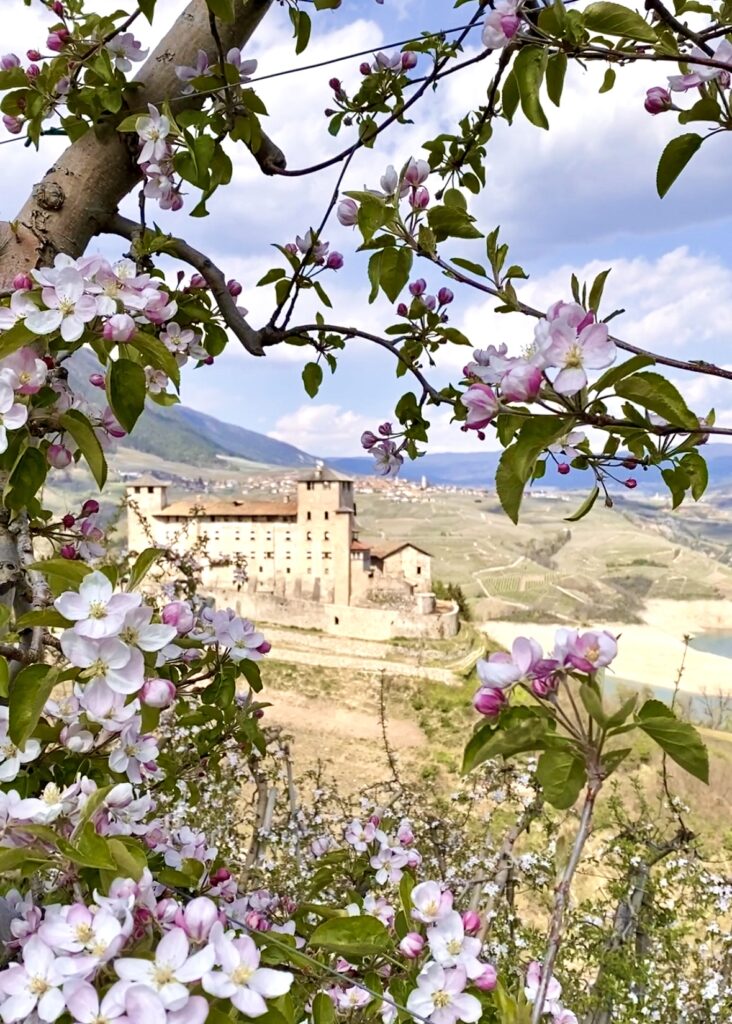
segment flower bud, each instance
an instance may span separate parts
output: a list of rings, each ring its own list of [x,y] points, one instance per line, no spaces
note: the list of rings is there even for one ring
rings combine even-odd
[[[72,453],[67,447],[61,444],[51,444],[47,450],[46,455],[49,465],[56,469],[64,469],[72,462]]]
[[[477,692],[473,700],[473,705],[476,711],[487,717],[497,717],[501,711],[506,702],[506,698],[503,691],[499,689],[488,687],[482,687]]]
[[[80,514],[82,518],[98,513],[100,508],[99,503],[96,499],[88,499],[83,503]]]
[[[61,0],[54,0],[52,6],[52,10],[57,16],[62,17],[64,16],[64,8]]]
[[[193,289],[200,289],[206,287],[206,281],[201,274],[197,274],[192,275],[189,287]]]
[[[392,424],[388,421],[386,421],[378,426],[378,430],[379,434],[384,437],[390,437],[393,432]]]
[[[26,74],[29,79],[32,79],[40,75],[40,67],[36,64],[30,63],[26,69]]]
[[[19,119],[10,115],[3,115],[3,123],[6,129],[10,134],[17,135],[21,133],[23,125]]]
[[[29,274],[25,273],[20,273],[14,276],[12,284],[14,290],[30,290],[33,286],[33,280]]]
[[[448,287],[443,287],[438,291],[437,298],[439,305],[448,305],[454,301],[454,293]]]
[[[95,387],[99,388],[103,390],[106,388],[106,380],[104,375],[100,373],[95,373],[90,375],[89,382]]]
[[[411,157],[404,174],[404,180],[411,186],[416,187],[422,184],[428,178],[430,171],[429,163],[423,160],[415,160]]]
[[[365,76],[369,75],[371,72],[371,65],[367,62],[362,62],[359,67],[360,73]]]
[[[330,88],[337,92],[341,90],[341,82],[338,78],[334,77],[329,80],[329,84]]]
[[[102,333],[104,339],[109,341],[118,342],[129,342],[136,332],[137,326],[130,314],[122,313],[111,316],[104,325]]]
[[[421,955],[425,945],[425,940],[423,936],[416,932],[409,932],[404,937],[399,944],[399,949],[402,955],[410,959],[416,959]]]
[[[218,885],[230,879],[232,874],[225,868],[218,868],[210,877],[210,882],[215,885]]]
[[[151,678],[146,680],[140,692],[140,698],[143,704],[152,708],[163,709],[168,707],[174,702],[176,695],[176,687],[171,681],[161,678]]]
[[[673,108],[673,104],[670,92],[662,87],[653,87],[647,90],[644,106],[647,112],[653,115],[668,111]]]
[[[265,640],[258,648],[257,646],[256,651],[261,654],[266,655],[271,651],[272,647],[271,643]]]
[[[329,254],[326,263],[326,268],[334,270],[338,270],[342,268],[344,264],[344,259],[341,253],[334,251]]]
[[[483,973],[473,980],[473,984],[482,991],[491,991],[496,988],[497,980],[497,973],[493,965],[486,965]]]
[[[60,52],[64,49],[68,37],[68,33],[66,33],[66,39],[62,34],[62,29],[49,34],[46,42],[47,48],[55,52]]]
[[[414,190],[411,197],[410,202],[413,209],[425,209],[429,204],[430,198],[429,191],[424,187],[419,187]]]
[[[410,70],[414,68],[418,62],[418,58],[417,54],[411,51],[403,51],[401,55],[401,64],[402,70]]]
[[[298,249],[295,243],[290,242],[285,244],[284,248],[287,253],[291,255],[297,255]]]
[[[633,478],[629,478],[624,482],[627,489],[633,489],[637,487],[637,481]]]
[[[205,942],[208,938],[211,929],[219,918],[218,907],[209,897],[201,896],[193,899],[187,904],[182,912],[182,921],[177,918],[177,922],[182,926],[188,936],[196,942]]]
[[[365,431],[361,436],[360,442],[362,447],[366,450],[369,450],[378,443],[378,438],[372,431]]]
[[[61,521],[63,526],[68,529],[72,528],[75,524],[76,520],[74,516],[68,513],[63,516]]]
[[[421,296],[426,290],[427,285],[425,279],[417,279],[409,284],[409,291],[412,296],[417,297]]]
[[[465,933],[469,935],[475,935],[481,927],[481,918],[479,914],[471,909],[462,914],[462,919]]]
[[[268,931],[270,928],[270,924],[266,917],[256,911],[250,911],[245,915],[244,922],[248,929],[254,931]]]
[[[570,473],[571,469],[570,465],[566,463],[561,463],[557,466],[557,470],[560,475],[567,475]]]
[[[242,294],[243,288],[240,282],[239,282],[234,279],[230,279],[227,283],[227,289],[230,295],[235,298]]]
[[[59,552],[62,558],[70,560],[74,560],[77,559],[78,555],[76,548],[73,544],[66,544],[61,547]]]
[[[163,623],[169,626],[174,626],[180,635],[187,633],[192,629],[195,621],[194,615],[188,603],[180,601],[176,601],[168,604],[163,608],[161,615]]]
[[[29,49],[26,54],[28,60],[33,62],[38,61],[42,59],[42,55],[39,50],[33,49]]]
[[[345,197],[338,205],[336,212],[337,219],[343,226],[352,226],[357,225],[359,208],[357,203],[351,197]]]
[[[426,309],[430,311],[434,311],[436,307],[437,303],[435,296],[431,295],[424,295],[421,300],[422,304]]]
[[[0,70],[9,70],[20,65],[20,60],[18,56],[13,53],[10,53],[0,56]]]
[[[398,316],[404,317],[408,317],[408,306],[402,302],[398,304],[396,311]]]

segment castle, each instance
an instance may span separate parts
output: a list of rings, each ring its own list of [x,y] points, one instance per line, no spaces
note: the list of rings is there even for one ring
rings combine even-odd
[[[135,553],[154,545],[182,553],[202,554],[201,586],[223,601],[235,605],[241,613],[274,622],[298,624],[354,635],[380,638],[393,635],[451,635],[457,631],[457,620],[447,622],[448,609],[436,602],[431,590],[431,555],[411,542],[369,544],[359,539],[353,480],[320,463],[298,476],[296,496],[276,501],[182,499],[168,505],[166,484],[152,478],[135,478],[127,484],[128,548]]]

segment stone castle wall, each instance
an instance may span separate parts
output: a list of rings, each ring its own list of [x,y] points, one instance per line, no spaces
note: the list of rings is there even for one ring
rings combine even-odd
[[[274,595],[252,594],[245,591],[217,591],[217,606],[231,606],[241,615],[256,621],[306,629],[315,629],[329,634],[367,640],[390,640],[398,637],[440,639],[455,636],[459,629],[459,613],[457,605],[451,602],[437,602],[433,613],[419,614],[413,602],[411,608],[363,608],[350,605],[322,604],[312,601],[280,598]]]

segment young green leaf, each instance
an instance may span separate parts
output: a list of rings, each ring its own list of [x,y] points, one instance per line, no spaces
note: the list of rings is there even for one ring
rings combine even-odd
[[[146,392],[146,379],[144,369],[138,364],[129,359],[121,358],[112,363],[107,379],[108,395],[110,406],[122,427],[130,434],[144,408]]]
[[[305,366],[302,372],[302,376],[303,382],[306,392],[310,398],[314,398],[317,394],[323,379],[323,371],[320,364],[312,362],[308,362]]]
[[[105,486],[107,475],[107,463],[100,443],[88,419],[81,412],[72,409],[60,416],[59,420],[61,425],[72,437],[78,446],[100,490]]]
[[[620,4],[601,0],[601,2],[591,3],[584,11],[584,25],[591,32],[654,43],[658,41],[657,33],[643,18],[640,14]]]
[[[701,146],[705,138],[695,133],[687,133],[669,141],[662,154],[658,165],[656,178],[657,190],[660,197],[664,197],[678,176]]]
[[[324,922],[315,929],[310,937],[309,944],[313,947],[337,953],[348,959],[371,956],[388,950],[391,943],[385,926],[376,918],[366,915],[351,917],[338,917]]]
[[[587,780],[585,765],[576,751],[570,747],[546,749],[540,756],[537,763],[536,775],[546,798],[555,808],[563,810],[573,806]]]
[[[679,766],[703,782],[709,783],[709,769],[708,752],[695,728],[688,723],[679,721],[668,706],[657,700],[647,700],[636,716],[637,726],[659,745]]]
[[[531,123],[540,128],[548,129],[549,125],[539,99],[539,92],[544,76],[545,63],[546,57],[544,49],[538,46],[528,46],[521,49],[515,59],[513,69],[519,93],[521,105],[524,114]]]
[[[17,747],[23,749],[38,723],[45,704],[58,678],[58,670],[46,664],[34,664],[23,667],[12,681],[9,688],[9,725],[8,730],[10,738]]]

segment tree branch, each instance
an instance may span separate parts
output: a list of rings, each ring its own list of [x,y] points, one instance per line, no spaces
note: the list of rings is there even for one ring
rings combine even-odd
[[[229,328],[250,354],[260,356],[264,354],[260,332],[255,331],[248,323],[237,307],[236,302],[229,292],[223,272],[210,258],[180,238],[168,236],[167,252],[196,269],[206,281],[210,288],[223,318]],[[119,235],[134,243],[141,233],[140,224],[115,212],[100,230]]]

